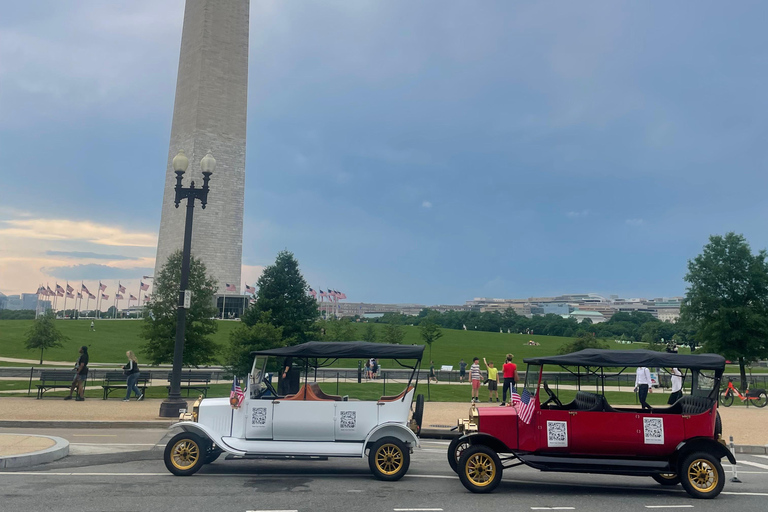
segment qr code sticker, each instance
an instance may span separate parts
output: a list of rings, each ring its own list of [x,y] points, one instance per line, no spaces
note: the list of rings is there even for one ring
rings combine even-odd
[[[356,426],[356,411],[340,411],[340,430],[354,430]]]
[[[252,427],[262,427],[266,425],[267,413],[267,409],[264,407],[253,407],[252,412],[251,423]]]
[[[547,433],[548,447],[567,447],[568,443],[567,422],[561,421],[547,421]]]
[[[645,444],[664,444],[664,433],[663,418],[643,418],[644,426],[644,440]]]

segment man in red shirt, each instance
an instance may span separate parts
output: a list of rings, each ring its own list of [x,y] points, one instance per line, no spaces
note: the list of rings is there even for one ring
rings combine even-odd
[[[511,353],[506,355],[506,361],[503,365],[503,376],[504,380],[503,385],[503,393],[501,407],[507,404],[507,392],[510,391],[510,404],[511,402],[511,390],[516,391],[515,387],[518,379],[517,366],[512,361],[514,356]]]

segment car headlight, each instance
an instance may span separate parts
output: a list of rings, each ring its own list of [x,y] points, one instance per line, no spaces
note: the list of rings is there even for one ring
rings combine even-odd
[[[458,430],[463,433],[467,433],[476,432],[479,430],[479,414],[477,409],[474,404],[470,407],[469,414],[469,419],[458,419]]]
[[[200,395],[194,403],[192,407],[192,411],[183,413],[179,416],[180,421],[191,421],[196,422],[198,421],[200,404],[203,399],[203,395]]]

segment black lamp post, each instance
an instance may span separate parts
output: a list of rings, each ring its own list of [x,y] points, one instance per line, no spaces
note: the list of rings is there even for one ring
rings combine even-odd
[[[180,384],[186,324],[186,308],[190,306],[185,301],[189,278],[190,268],[191,244],[194,204],[196,199],[200,200],[202,208],[206,208],[209,189],[209,181],[217,163],[209,151],[200,163],[203,176],[203,188],[196,188],[193,180],[188,188],[182,187],[182,178],[188,166],[189,162],[183,151],[179,151],[172,161],[173,168],[176,174],[175,199],[175,207],[178,208],[181,201],[187,198],[185,229],[183,247],[179,300],[177,312],[177,323],[171,383],[168,397],[161,404],[159,417],[178,417],[182,409],[187,409],[187,402],[182,399],[180,392]]]

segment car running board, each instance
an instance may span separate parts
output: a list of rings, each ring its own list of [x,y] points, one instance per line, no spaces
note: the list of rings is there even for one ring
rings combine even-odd
[[[586,458],[580,457],[525,454],[517,457],[528,466],[544,471],[575,472],[630,475],[649,475],[663,473],[674,473],[677,471],[670,467],[669,461],[663,460],[650,460],[603,458]]]

